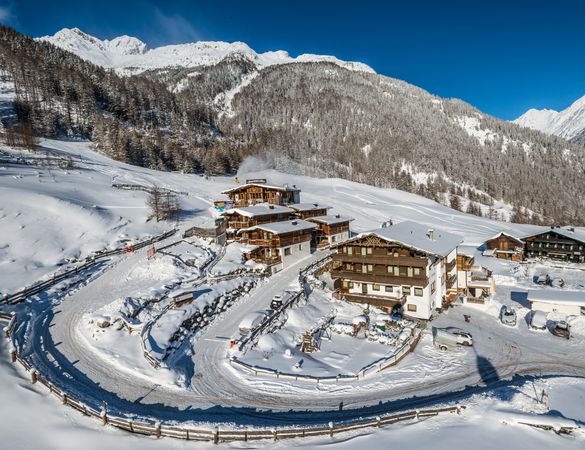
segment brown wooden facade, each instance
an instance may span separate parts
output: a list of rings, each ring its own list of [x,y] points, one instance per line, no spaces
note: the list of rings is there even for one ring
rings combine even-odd
[[[539,257],[555,259],[572,262],[585,262],[585,243],[577,239],[566,236],[558,232],[554,228],[542,233],[524,238],[525,244],[525,253],[527,257]]]
[[[520,261],[524,259],[524,242],[521,240],[505,233],[501,233],[501,234],[485,242],[487,250],[492,250],[497,258],[516,261]]]
[[[330,242],[330,238],[340,234],[346,233],[349,238],[349,220],[341,223],[332,224],[328,224],[317,221],[308,220],[317,225],[314,236],[315,244],[317,247],[321,247],[329,245],[336,242]]]
[[[279,212],[250,216],[242,214],[236,211],[225,214],[227,218],[227,227],[231,230],[238,230],[264,224],[289,220],[291,216],[290,212]]]
[[[317,207],[310,209],[299,209],[294,206],[296,205],[289,205],[295,212],[296,217],[304,220],[315,217],[322,216],[327,214],[328,207],[324,206],[325,207]]]
[[[298,203],[300,199],[300,190],[295,187],[283,186],[284,187],[273,186],[257,183],[250,183],[222,192],[227,195],[236,207],[242,207],[264,203],[279,205],[285,205],[293,203]]]

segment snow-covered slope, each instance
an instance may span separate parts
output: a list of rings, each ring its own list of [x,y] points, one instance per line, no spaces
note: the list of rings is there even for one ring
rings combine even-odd
[[[512,122],[522,126],[534,129],[570,140],[576,137],[585,130],[585,96],[583,96],[566,109],[560,112],[548,109],[538,110],[532,108]]]
[[[225,42],[203,41],[185,44],[164,46],[152,49],[148,49],[147,45],[136,38],[127,36],[122,36],[109,40],[101,40],[85,33],[77,28],[70,29],[64,28],[52,36],[46,36],[38,39],[48,42],[73,53],[84,59],[104,67],[117,69],[121,73],[139,73],[149,70],[170,67],[180,67],[191,68],[216,64],[228,56],[241,55],[260,68],[276,64],[283,64],[299,62],[313,62],[324,61],[334,63],[351,70],[374,73],[373,69],[363,63],[342,61],[333,56],[305,54],[293,58],[285,51],[274,51],[258,54],[246,44],[242,42],[229,43]]]

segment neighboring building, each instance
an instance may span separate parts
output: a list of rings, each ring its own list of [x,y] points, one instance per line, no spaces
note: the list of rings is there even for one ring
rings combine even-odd
[[[495,256],[501,259],[506,259],[516,261],[522,261],[524,258],[524,243],[521,238],[513,236],[504,232],[502,232],[485,242],[486,249],[485,254]]]
[[[462,294],[465,301],[471,303],[475,303],[484,304],[491,294],[495,293],[495,283],[492,276],[492,272],[482,266],[475,264],[475,259],[473,253],[469,252],[465,253],[464,250],[458,249],[457,260],[458,282],[458,291]]]
[[[251,246],[247,256],[256,261],[271,265],[278,265],[283,268],[300,259],[310,255],[311,251],[311,240],[313,231],[317,225],[303,220],[298,219],[286,221],[262,224],[240,230],[239,233],[242,237],[242,241]]]
[[[527,258],[538,257],[554,259],[572,262],[585,262],[585,232],[571,227],[552,227],[546,231],[523,238],[525,245],[525,253]]]
[[[531,309],[546,312],[556,312],[569,315],[579,316],[585,309],[585,291],[567,291],[555,289],[543,289],[539,290],[528,290],[527,299],[531,305]]]
[[[235,187],[221,193],[227,195],[236,207],[244,207],[263,203],[267,203],[277,205],[285,205],[289,204],[300,203],[300,189],[293,185],[275,186],[267,184],[265,179],[260,180],[247,180],[246,184]]]
[[[290,220],[293,214],[293,210],[284,206],[269,204],[258,204],[260,205],[229,209],[222,214],[227,220],[227,230],[228,236],[234,238],[238,230],[251,227],[262,224]]]
[[[316,247],[322,247],[338,243],[347,239],[350,237],[349,223],[354,220],[353,218],[345,217],[338,215],[325,215],[321,216],[313,217],[307,219],[308,221],[316,224],[317,228],[314,234],[314,240]]]
[[[312,217],[323,216],[327,215],[327,212],[330,207],[316,203],[298,203],[287,205],[295,211],[295,215],[299,218],[305,220]]]
[[[439,230],[433,230],[422,224],[406,221],[388,227],[364,233],[334,246],[336,253],[332,256],[334,263],[331,273],[336,289],[334,297],[355,302],[369,304],[390,310],[395,305],[403,305],[405,315],[421,319],[429,319],[434,311],[445,303],[453,301],[457,298],[457,246],[463,241],[459,236]]]

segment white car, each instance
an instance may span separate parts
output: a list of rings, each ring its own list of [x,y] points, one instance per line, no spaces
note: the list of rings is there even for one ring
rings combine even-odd
[[[501,310],[500,317],[501,323],[505,325],[513,327],[516,325],[517,321],[517,316],[516,312],[512,307],[505,305],[504,305]]]
[[[545,330],[547,325],[547,315],[545,312],[536,310],[531,313],[532,314],[530,320],[530,328],[532,329],[541,330]]]
[[[457,344],[467,346],[473,346],[473,339],[471,333],[458,328],[453,327],[449,327],[444,330],[456,336]]]

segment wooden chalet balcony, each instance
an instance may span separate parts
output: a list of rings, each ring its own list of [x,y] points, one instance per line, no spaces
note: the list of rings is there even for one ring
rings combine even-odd
[[[351,302],[365,304],[369,304],[374,306],[385,307],[390,308],[398,304],[402,305],[406,302],[406,298],[396,298],[380,296],[377,296],[369,294],[358,294],[350,293],[345,289],[339,289],[333,293],[333,297],[340,300],[345,300]]]
[[[253,245],[268,247],[277,247],[278,242],[270,239],[245,239],[246,243]]]
[[[456,266],[457,264],[457,260],[455,259],[450,262],[446,264],[446,268],[447,272],[451,272]]]
[[[331,270],[331,274],[332,278],[342,278],[357,282],[361,282],[381,284],[400,285],[422,287],[424,288],[428,283],[427,277],[418,277],[394,276],[387,273],[379,273],[375,272],[371,273],[366,273],[350,271],[341,268]]]
[[[447,278],[446,283],[447,288],[451,288],[452,287],[456,284],[457,279],[457,275],[456,274],[452,274],[454,275],[451,275]]]
[[[427,264],[427,260],[422,258],[415,258],[404,256],[395,257],[391,255],[377,255],[373,254],[369,255],[354,254],[350,255],[345,253],[339,253],[339,252],[332,255],[332,260],[350,263],[367,264],[378,264],[386,266],[390,265],[394,265],[414,267],[426,268]]]

